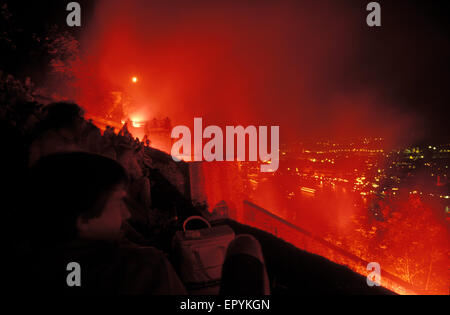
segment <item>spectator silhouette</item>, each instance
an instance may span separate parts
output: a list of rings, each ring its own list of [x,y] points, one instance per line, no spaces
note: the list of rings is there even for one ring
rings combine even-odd
[[[184,288],[173,269],[162,252],[150,247],[145,248],[128,245],[119,245],[122,220],[128,218],[129,214],[124,201],[128,179],[126,172],[120,164],[108,158],[88,153],[74,152],[49,155],[36,162],[30,172],[28,196],[29,203],[27,207],[31,223],[28,229],[34,252],[32,259],[37,262],[35,272],[38,277],[37,288],[56,293],[79,294],[180,294],[185,293]],[[66,267],[69,262],[77,262],[82,267],[82,287],[68,287],[66,283],[67,272]]]
[[[31,144],[29,164],[31,165],[36,162],[40,157],[59,152],[77,151],[81,150],[80,141],[81,135],[85,122],[83,117],[84,111],[78,105],[70,103],[56,103],[48,106],[45,110],[45,118],[36,128],[35,133],[35,138]]]

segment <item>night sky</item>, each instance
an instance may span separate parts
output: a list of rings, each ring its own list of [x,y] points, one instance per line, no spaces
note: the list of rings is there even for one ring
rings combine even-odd
[[[194,117],[203,117],[206,124],[231,125],[280,125],[281,142],[300,139],[345,138],[360,136],[385,136],[392,143],[431,142],[450,142],[446,112],[450,98],[449,57],[449,1],[379,1],[382,8],[382,27],[370,29],[365,22],[367,1],[146,1],[142,0],[128,1],[104,0],[100,1],[80,1],[83,9],[83,27],[73,32],[80,40],[84,59],[95,74],[95,82],[107,82],[114,86],[127,86],[130,76],[140,77],[140,90],[134,91],[141,106],[138,117],[170,116],[174,124],[191,125]],[[14,17],[28,29],[40,29],[52,24],[65,25],[65,1],[42,1],[24,4],[19,1],[6,1]],[[46,84],[39,63],[26,57],[26,51],[15,55],[13,62],[2,62],[2,67],[22,75],[35,75],[40,83]],[[82,92],[74,97],[88,109],[95,105]],[[80,85],[88,87],[93,81],[79,76]]]

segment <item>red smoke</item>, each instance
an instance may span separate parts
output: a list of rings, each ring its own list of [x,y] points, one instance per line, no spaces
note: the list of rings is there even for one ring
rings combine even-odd
[[[302,138],[347,137],[356,135],[391,136],[410,126],[414,120],[407,114],[390,110],[393,100],[386,96],[382,85],[361,84],[355,73],[364,73],[366,63],[361,60],[366,42],[361,27],[361,8],[325,2],[320,4],[310,3],[262,1],[258,2],[198,1],[188,4],[182,1],[165,3],[136,0],[126,1],[99,1],[91,20],[87,22],[81,45],[85,67],[90,73],[79,72],[80,93],[78,98],[88,110],[98,108],[108,90],[120,88],[132,93],[141,109],[137,115],[148,118],[169,116],[175,125],[181,124],[192,125],[193,117],[204,117],[205,124],[230,125],[280,125],[281,142]],[[140,77],[138,87],[130,85],[132,76]]]
[[[98,2],[91,20],[84,27],[85,33],[81,43],[83,67],[75,70],[79,87],[78,101],[90,112],[102,113],[109,108],[108,91],[122,89],[133,95],[139,107],[134,116],[142,120],[169,116],[174,124],[192,126],[194,117],[202,117],[204,125],[280,125],[281,143],[300,139],[345,138],[371,136],[386,138],[388,147],[423,137],[423,129],[403,92],[407,92],[410,83],[419,90],[413,81],[421,79],[416,73],[415,60],[407,56],[408,52],[417,50],[417,44],[400,29],[388,36],[383,31],[369,30],[365,27],[365,8],[350,2],[322,1],[318,2],[282,1],[173,1],[169,2],[136,0],[129,1],[106,0]],[[322,232],[334,223],[339,233],[351,226],[351,209],[352,199],[330,200],[324,199],[322,204],[311,203],[310,214],[298,214],[297,220],[307,222],[314,232]],[[234,185],[238,180],[233,169],[236,165],[218,167],[207,164],[204,171],[205,191],[211,207],[223,199],[232,200],[231,211],[238,211],[245,192],[239,191]],[[267,184],[258,191],[260,204],[274,211],[279,203],[274,187]],[[349,245],[367,258],[388,256],[381,249],[382,255],[356,246],[367,244],[354,237],[355,242]],[[397,244],[404,244],[422,236],[410,235],[396,242],[393,236],[387,235],[385,240]],[[333,212],[322,211],[324,204],[333,204]],[[388,254],[395,258],[402,256],[399,250]],[[401,204],[407,218],[409,203]],[[425,221],[418,215],[410,219],[415,222]],[[224,182],[234,186],[228,192],[224,187]],[[384,245],[378,240],[374,240],[375,246]],[[135,75],[138,79],[135,85],[131,80]],[[395,225],[406,221],[394,220]],[[442,248],[443,240],[436,242]],[[428,67],[425,61],[420,67]]]

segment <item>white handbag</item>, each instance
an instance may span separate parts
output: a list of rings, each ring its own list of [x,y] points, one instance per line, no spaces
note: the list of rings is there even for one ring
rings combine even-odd
[[[223,264],[228,246],[235,237],[234,231],[228,225],[223,225],[212,227],[207,220],[199,216],[192,216],[185,220],[183,224],[183,231],[176,232],[173,241],[175,260],[175,264],[180,278],[188,288],[198,288],[213,285],[220,283]],[[186,230],[187,223],[193,220],[200,220],[206,223],[207,228],[198,230]]]

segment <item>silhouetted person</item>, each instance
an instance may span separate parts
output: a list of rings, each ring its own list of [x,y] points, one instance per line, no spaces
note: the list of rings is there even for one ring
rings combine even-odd
[[[83,116],[84,112],[78,105],[70,103],[56,103],[47,106],[45,118],[36,128],[35,133],[35,138],[31,145],[29,162],[31,166],[41,157],[54,153],[63,152],[78,151],[82,149],[80,143],[81,136],[85,123]]]
[[[30,174],[27,212],[29,236],[33,250],[29,261],[34,265],[33,274],[29,279],[29,288],[37,293],[92,294],[184,294],[185,290],[172,267],[162,252],[150,247],[119,246],[122,220],[128,218],[129,214],[124,201],[126,195],[127,175],[121,164],[102,156],[78,152],[49,155],[39,160],[31,170]],[[77,262],[81,267],[81,287],[69,287],[65,281],[69,272],[66,268],[69,262]]]

